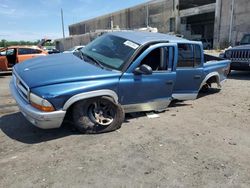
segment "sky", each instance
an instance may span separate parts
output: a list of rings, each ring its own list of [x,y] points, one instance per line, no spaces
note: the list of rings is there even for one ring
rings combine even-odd
[[[149,1],[147,0],[0,0],[0,15],[1,19],[0,32],[0,40],[5,39],[9,41],[21,40],[34,41],[38,40],[42,38],[52,38],[50,39],[62,38],[61,12],[61,8],[63,9],[65,30],[65,35],[68,36],[68,25],[72,24],[116,11],[133,6]]]

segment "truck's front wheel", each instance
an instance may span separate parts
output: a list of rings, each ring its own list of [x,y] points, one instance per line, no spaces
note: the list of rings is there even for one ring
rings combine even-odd
[[[114,103],[113,100],[108,97],[97,97],[99,98],[94,98],[81,101],[75,104],[73,110],[73,119],[75,127],[81,132],[84,133],[100,133],[112,131],[117,129],[120,128],[124,120],[124,113],[122,107],[119,105]]]

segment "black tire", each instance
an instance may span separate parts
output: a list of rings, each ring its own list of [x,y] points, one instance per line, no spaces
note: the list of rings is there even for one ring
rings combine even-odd
[[[200,91],[202,93],[207,93],[211,87],[211,84],[205,83],[207,84],[203,85]]]
[[[92,134],[108,132],[113,131],[120,128],[122,123],[123,123],[125,115],[123,109],[120,105],[115,103],[111,98],[107,97],[99,97],[97,98],[92,98],[77,102],[74,106],[73,109],[73,121],[75,126],[81,133],[85,133]]]

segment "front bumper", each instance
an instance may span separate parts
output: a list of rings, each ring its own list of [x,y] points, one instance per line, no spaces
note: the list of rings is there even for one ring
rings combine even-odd
[[[11,93],[13,97],[16,101],[21,112],[25,117],[30,122],[37,127],[44,129],[46,129],[59,128],[61,125],[65,116],[66,112],[67,111],[63,111],[47,112],[42,112],[38,110],[33,107],[22,98],[18,92],[14,84],[13,79],[12,79],[10,83],[10,87]]]
[[[246,71],[250,71],[250,62],[232,62],[231,65],[231,70],[237,70]]]

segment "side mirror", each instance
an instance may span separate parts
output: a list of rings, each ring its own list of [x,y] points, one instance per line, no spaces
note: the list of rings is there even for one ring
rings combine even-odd
[[[82,55],[78,49],[77,51],[73,52],[73,56],[74,55],[80,58],[81,59],[82,59]]]
[[[241,44],[240,43],[239,41],[237,42],[236,43],[237,46]]]
[[[151,72],[153,72],[151,67],[147,65],[144,64],[142,65],[139,67],[138,67],[134,70],[134,74],[139,75],[144,74],[145,75],[149,75],[153,73]]]

